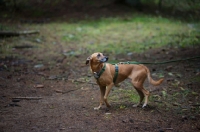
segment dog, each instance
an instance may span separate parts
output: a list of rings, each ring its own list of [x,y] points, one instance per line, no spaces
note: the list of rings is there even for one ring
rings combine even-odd
[[[110,104],[109,104],[107,99],[111,89],[114,85],[116,86],[121,82],[128,78],[131,79],[131,83],[138,93],[140,97],[140,98],[139,102],[135,105],[133,105],[133,107],[137,107],[138,106],[142,103],[143,99],[145,99],[142,107],[143,109],[146,105],[147,107],[148,100],[150,93],[148,90],[144,89],[143,84],[147,77],[149,82],[155,86],[160,85],[163,81],[164,79],[162,78],[157,81],[155,81],[151,78],[149,69],[145,66],[141,64],[128,64],[118,63],[118,65],[113,65],[105,62],[109,61],[108,60],[108,57],[103,54],[104,53],[96,52],[89,56],[86,61],[86,65],[90,64],[90,69],[94,76],[98,85],[99,85],[101,93],[101,97],[99,106],[94,108],[94,110],[99,110],[102,106],[105,101],[106,106],[110,108]]]

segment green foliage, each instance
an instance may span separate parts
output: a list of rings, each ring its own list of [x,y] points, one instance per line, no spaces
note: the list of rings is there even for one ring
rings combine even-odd
[[[73,50],[73,47],[79,47],[79,51],[75,51],[78,53],[80,52],[90,53],[98,51],[111,54],[125,54],[135,52],[143,52],[151,48],[156,48],[164,46],[183,47],[188,46],[192,46],[196,45],[200,43],[199,37],[200,25],[197,23],[185,23],[183,22],[160,17],[154,17],[149,15],[133,14],[135,15],[126,16],[122,18],[118,17],[102,18],[98,20],[87,20],[81,21],[74,23],[75,22],[62,23],[58,22],[46,24],[44,26],[40,25],[23,25],[26,29],[45,30],[45,32],[53,33],[53,36],[56,36],[61,43],[62,43],[63,47],[69,47]],[[46,41],[53,43],[58,43],[49,36],[46,37],[44,41],[40,36],[33,36],[31,41],[33,42],[42,43]],[[5,30],[16,30],[17,28],[5,25],[0,26]],[[8,48],[5,44],[1,46],[1,51],[7,52],[11,48],[10,44]],[[24,38],[19,42],[13,41],[15,44],[20,43],[23,41],[29,41]],[[47,48],[53,48],[51,45]],[[37,46],[42,46],[41,44]]]
[[[139,15],[135,14],[134,16],[128,16],[125,18],[118,18],[120,17],[112,18],[104,18],[97,20],[81,21],[77,23],[62,23],[58,26],[55,22],[55,24],[49,24],[50,28],[57,27],[55,33],[62,38],[63,42],[71,43],[75,43],[79,44],[81,48],[86,49],[91,53],[97,51],[108,53],[113,53],[117,54],[121,53],[138,52],[142,52],[150,48],[155,48],[167,45],[170,46],[175,46],[182,47],[190,45],[195,45],[199,43],[198,32],[197,33],[198,28],[194,28],[192,23],[192,27],[185,23],[160,17],[147,16],[143,15]]]

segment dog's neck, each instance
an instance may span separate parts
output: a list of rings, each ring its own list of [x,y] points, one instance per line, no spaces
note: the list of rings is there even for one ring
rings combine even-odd
[[[92,72],[96,72],[96,73],[100,72],[103,67],[104,64],[103,63],[93,64],[91,61],[90,65]]]

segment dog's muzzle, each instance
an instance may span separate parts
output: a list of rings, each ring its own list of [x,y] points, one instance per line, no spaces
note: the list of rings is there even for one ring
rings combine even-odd
[[[103,63],[108,61],[108,57],[105,57],[99,61]]]

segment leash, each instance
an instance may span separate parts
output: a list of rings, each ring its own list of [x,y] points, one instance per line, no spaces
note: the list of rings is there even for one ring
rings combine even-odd
[[[137,61],[129,62],[131,61],[117,63],[109,63],[113,65],[118,64],[155,64],[155,65],[159,64],[163,64],[175,62],[182,61],[190,60],[200,58],[200,56],[196,56],[194,57],[183,59],[174,60],[161,62],[135,62]]]
[[[115,65],[115,74],[113,80],[114,84],[116,82],[118,75],[119,69],[118,64],[155,64],[155,65],[159,64],[163,64],[175,62],[182,61],[190,60],[198,58],[200,58],[200,56],[195,56],[197,57],[194,57],[183,59],[174,60],[161,62],[135,62],[137,61],[131,62],[127,61],[127,62],[114,63],[110,63],[110,64]],[[106,68],[106,64],[104,64],[104,65],[100,72],[98,73],[95,72],[93,73],[95,78],[98,80],[99,77],[100,79],[100,77],[105,70]]]

